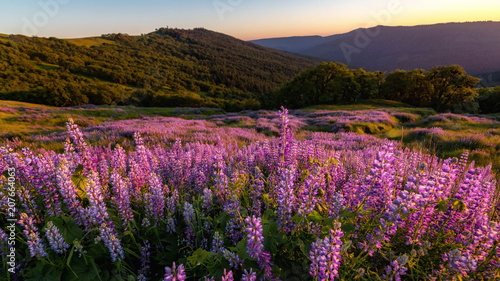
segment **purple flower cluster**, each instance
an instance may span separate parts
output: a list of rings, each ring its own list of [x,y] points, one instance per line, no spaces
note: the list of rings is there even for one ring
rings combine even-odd
[[[25,213],[21,213],[19,223],[24,228],[23,232],[27,239],[28,249],[29,247],[31,257],[43,258],[49,254],[44,250],[45,246],[39,234],[38,229],[35,225],[35,220],[33,216],[29,216]]]
[[[343,233],[340,229],[340,223],[335,223],[335,230],[330,230],[329,234],[330,235],[322,239],[317,239],[311,246],[311,250],[309,254],[312,262],[310,268],[310,275],[320,280],[334,280],[335,277],[338,277],[338,270],[341,264],[341,252],[342,242],[340,238],[343,237]]]
[[[175,261],[170,269],[170,267],[165,267],[165,271],[164,280],[167,281],[182,281],[186,280],[186,276],[185,272],[184,265],[182,264],[177,267],[176,266]]]
[[[45,235],[47,239],[52,250],[59,254],[61,254],[65,253],[70,246],[65,242],[63,236],[59,233],[59,229],[54,225],[52,221],[48,221],[50,222],[47,222],[47,226],[45,229],[46,232]]]
[[[109,250],[112,262],[119,262],[124,259],[124,253],[123,249],[121,245],[121,240],[117,236],[117,234],[111,222],[103,223],[99,226],[100,238],[104,243],[104,244]]]
[[[233,273],[230,269],[227,273],[226,270],[227,269],[224,269],[224,273],[222,277],[222,281],[232,281],[234,280],[233,275]]]
[[[250,257],[256,259],[259,266],[265,273],[266,278],[272,279],[273,277],[271,272],[271,268],[273,264],[270,253],[264,250],[263,241],[264,243],[263,230],[262,223],[260,218],[253,216],[245,219],[246,228],[247,236],[247,251]]]

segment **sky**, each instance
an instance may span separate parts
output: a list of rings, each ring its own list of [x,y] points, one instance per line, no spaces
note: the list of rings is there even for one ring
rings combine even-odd
[[[0,33],[9,34],[21,34],[29,36],[72,38],[96,36],[109,33],[126,33],[132,35],[138,35],[151,32],[160,27],[173,27],[189,29],[199,27],[221,32],[244,40],[277,37],[316,35],[324,36],[348,32],[356,28],[383,25],[389,26],[430,24],[448,22],[483,21],[500,21],[500,0],[385,0],[379,1],[367,0],[188,0],[13,0],[0,0]]]

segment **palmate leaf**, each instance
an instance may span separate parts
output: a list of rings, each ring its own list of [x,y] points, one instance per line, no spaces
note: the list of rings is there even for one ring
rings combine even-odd
[[[94,259],[90,257],[84,258],[73,257],[71,261],[71,267],[72,271],[65,271],[64,274],[60,280],[79,281],[85,281],[102,280],[100,275],[101,271],[95,263]]]
[[[38,261],[36,267],[28,271],[27,270],[25,275],[23,275],[23,280],[34,281],[44,281],[61,280],[62,273],[62,269],[52,265]]]
[[[87,194],[86,193],[85,186],[87,182],[88,178],[83,175],[83,165],[81,164],[76,167],[74,174],[71,177],[72,181],[76,188],[78,192],[77,194],[80,199],[82,199],[86,198]]]
[[[314,210],[308,215],[307,219],[311,221],[320,223],[321,222],[325,219],[324,218],[320,213],[315,210]]]
[[[214,253],[210,252],[207,251],[200,248],[198,248],[192,255],[187,258],[188,262],[194,267],[204,263],[207,258],[214,255]]]
[[[443,200],[439,199],[437,202],[435,207],[434,208],[439,211],[446,212],[448,209],[448,200]]]
[[[459,200],[455,200],[452,205],[453,210],[454,209],[458,209],[459,212],[463,212],[468,210],[467,206],[463,201]]]

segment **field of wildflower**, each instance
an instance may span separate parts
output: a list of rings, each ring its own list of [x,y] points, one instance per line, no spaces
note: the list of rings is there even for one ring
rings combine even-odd
[[[196,113],[198,117],[144,117],[137,119],[115,120],[77,125],[71,118],[66,124],[66,130],[27,138],[3,140],[0,155],[0,184],[2,188],[0,203],[0,247],[2,262],[0,280],[461,280],[494,280],[500,278],[499,218],[500,192],[493,164],[478,166],[469,158],[480,149],[490,160],[500,149],[499,130],[489,128],[478,136],[462,131],[455,134],[457,123],[475,130],[499,126],[495,118],[476,117],[418,111],[371,109],[367,111],[334,110],[288,111],[283,108],[279,112],[261,111],[233,113]],[[454,157],[429,153],[415,139],[434,144],[434,149],[463,150]],[[12,109],[4,109],[3,114],[18,114]]]

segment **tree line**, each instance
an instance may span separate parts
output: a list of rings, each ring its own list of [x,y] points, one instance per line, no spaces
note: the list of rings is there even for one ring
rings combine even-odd
[[[475,100],[477,93],[473,88],[479,83],[480,79],[467,75],[464,69],[459,65],[443,66],[437,66],[427,71],[419,69],[409,71],[399,70],[388,73],[377,71],[373,72],[360,69],[350,69],[342,63],[325,62],[301,73],[268,96],[263,98],[263,105],[275,107],[281,104],[291,108],[299,108],[321,104],[351,104],[363,99],[384,99],[402,102],[419,107],[431,107],[438,111],[472,111],[477,110]]]

